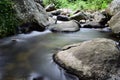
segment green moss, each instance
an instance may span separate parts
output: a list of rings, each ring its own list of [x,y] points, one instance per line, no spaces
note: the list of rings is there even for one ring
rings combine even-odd
[[[9,0],[0,0],[0,39],[2,37],[9,36],[15,34],[15,27],[18,26],[19,22],[19,19],[18,21],[15,15],[14,11],[12,7],[13,7],[13,3]]]

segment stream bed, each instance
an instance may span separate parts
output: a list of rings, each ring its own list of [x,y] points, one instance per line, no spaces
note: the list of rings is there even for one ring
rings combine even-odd
[[[54,62],[52,58],[53,54],[55,53],[62,47],[69,44],[80,42],[93,39],[96,38],[107,38],[116,40],[116,38],[112,37],[111,33],[109,30],[105,29],[81,29],[80,31],[72,33],[53,33],[49,31],[39,32],[34,31],[29,34],[21,34],[6,38],[0,40],[0,80],[80,80],[75,76],[73,75],[68,73]],[[33,79],[35,78],[40,78],[38,79]]]

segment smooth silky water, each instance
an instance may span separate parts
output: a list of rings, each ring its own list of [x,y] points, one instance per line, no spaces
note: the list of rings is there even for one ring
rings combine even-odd
[[[44,78],[43,80],[77,80],[79,79],[75,76],[68,73],[60,67],[53,61],[52,57],[54,53],[55,53],[62,47],[69,44],[80,42],[93,39],[96,38],[105,38],[116,39],[111,37],[111,32],[107,31],[106,29],[102,30],[88,29],[81,29],[80,31],[72,33],[53,33],[49,31],[41,32],[37,32],[33,31],[32,33],[28,34],[21,34],[14,36],[6,38],[0,40],[0,80],[33,80],[33,78],[41,77],[45,77]],[[41,80],[43,79],[38,79]]]

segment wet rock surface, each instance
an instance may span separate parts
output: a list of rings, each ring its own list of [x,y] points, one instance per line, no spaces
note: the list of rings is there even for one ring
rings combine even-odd
[[[119,80],[118,78],[120,75],[119,76],[120,67],[119,63],[120,57],[120,50],[119,50],[117,45],[115,41],[109,39],[103,38],[99,38],[95,39],[83,42],[76,44],[70,45],[63,47],[61,51],[54,55],[54,60],[61,66],[67,70],[67,71],[72,73],[76,75],[81,79],[79,80],[111,80],[116,79],[114,80]]]

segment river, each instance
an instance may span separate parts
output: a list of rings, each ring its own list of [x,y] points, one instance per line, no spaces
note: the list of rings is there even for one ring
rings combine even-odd
[[[34,31],[29,34],[21,34],[10,37],[5,38],[0,40],[0,80],[33,80],[33,78],[41,77],[45,78],[42,80],[80,80],[75,76],[73,75],[68,73],[60,67],[54,62],[52,58],[53,54],[57,52],[60,48],[66,45],[78,42],[80,42],[93,39],[96,38],[105,38],[116,39],[112,37],[111,32],[106,29],[102,30],[103,29],[81,29],[80,31],[72,33],[53,33],[49,31],[39,32]],[[41,80],[43,79],[38,79]]]

